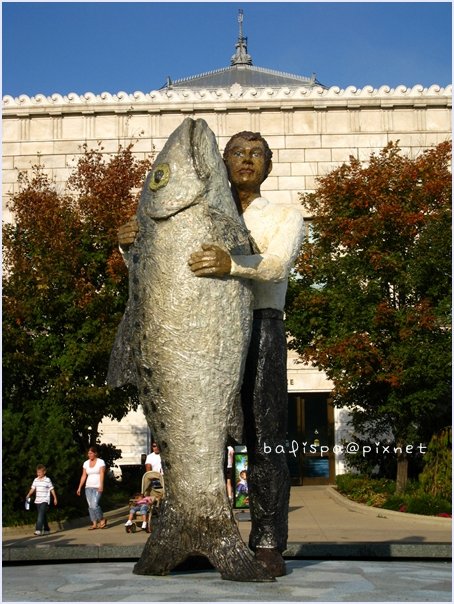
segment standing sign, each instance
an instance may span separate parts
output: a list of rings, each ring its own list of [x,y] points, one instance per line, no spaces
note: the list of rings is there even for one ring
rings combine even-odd
[[[234,472],[233,483],[234,481],[234,509],[249,509],[249,498],[247,478],[248,474],[248,456],[245,447],[235,447],[234,460],[233,468]],[[237,452],[237,448],[241,450],[241,452]]]

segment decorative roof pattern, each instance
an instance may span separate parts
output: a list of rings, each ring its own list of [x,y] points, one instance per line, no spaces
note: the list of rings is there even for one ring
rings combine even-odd
[[[200,90],[171,90],[165,89],[146,93],[138,91],[131,94],[121,91],[116,94],[105,92],[99,95],[90,92],[80,95],[73,93],[66,95],[55,94],[48,96],[41,94],[31,97],[24,95],[17,97],[7,95],[3,97],[3,107],[7,109],[53,107],[65,106],[118,105],[130,106],[132,110],[143,104],[163,104],[179,102],[205,102],[210,103],[221,100],[231,101],[248,100],[328,100],[370,100],[395,102],[418,100],[422,102],[432,99],[444,99],[449,102],[452,96],[452,84],[444,88],[434,84],[428,88],[418,85],[409,88],[402,85],[395,88],[383,86],[378,89],[368,85],[361,89],[351,86],[344,89],[333,87],[327,89],[319,87],[310,88],[304,87],[294,89],[286,88],[275,90],[269,88],[260,90],[253,88],[244,89],[233,86],[229,89],[221,89],[216,91]]]

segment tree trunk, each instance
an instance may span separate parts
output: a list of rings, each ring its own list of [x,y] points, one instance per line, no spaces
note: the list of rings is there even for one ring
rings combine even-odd
[[[399,494],[404,492],[405,490],[408,478],[408,459],[406,453],[400,452],[398,455],[397,465],[396,486],[396,493]]]

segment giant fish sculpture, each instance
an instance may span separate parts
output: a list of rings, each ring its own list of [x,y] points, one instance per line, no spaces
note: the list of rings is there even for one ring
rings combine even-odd
[[[204,120],[187,118],[169,137],[146,179],[137,212],[139,233],[129,253],[129,301],[112,350],[108,379],[110,387],[136,381],[139,389],[139,397],[153,435],[159,444],[165,468],[166,497],[155,527],[133,572],[139,574],[166,574],[191,555],[205,555],[225,580],[260,581],[274,580],[242,541],[227,499],[223,469],[228,423],[240,389],[252,321],[252,294],[247,281],[234,278],[202,278],[194,276],[188,266],[188,257],[205,243],[218,245],[234,254],[251,253],[251,240],[231,195],[225,167],[212,132]]]

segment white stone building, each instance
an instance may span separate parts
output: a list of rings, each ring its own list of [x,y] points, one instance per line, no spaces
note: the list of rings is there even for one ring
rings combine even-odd
[[[390,141],[398,141],[403,151],[412,157],[424,150],[451,138],[451,86],[444,88],[437,85],[389,88],[389,86],[340,89],[321,85],[314,76],[307,77],[278,72],[254,66],[248,53],[240,19],[240,29],[235,51],[229,67],[173,82],[156,91],[95,95],[91,93],[13,98],[9,96],[3,97],[3,198],[4,220],[13,220],[5,206],[8,194],[17,190],[17,172],[41,162],[59,186],[63,186],[85,142],[93,149],[100,140],[107,154],[137,138],[134,150],[139,158],[161,150],[169,134],[188,116],[205,119],[216,134],[221,151],[232,134],[244,130],[260,131],[274,152],[272,173],[262,186],[262,193],[272,201],[299,204],[299,193],[314,191],[317,179],[353,156],[366,161],[372,152],[378,152]],[[301,365],[294,354],[290,354],[288,364],[289,420],[289,441],[312,443],[316,437],[331,448],[344,436],[345,423],[340,412],[329,404],[331,385],[322,372]],[[123,451],[122,463],[139,463],[141,455],[149,451],[150,437],[142,412],[132,413],[120,423],[107,420],[102,423],[103,442],[112,442]],[[302,478],[304,484],[326,483],[342,470],[342,460],[331,453],[326,457],[303,455],[292,460],[292,473],[295,479]],[[309,224],[311,217],[301,208]]]

